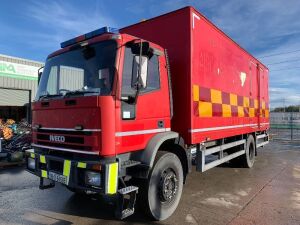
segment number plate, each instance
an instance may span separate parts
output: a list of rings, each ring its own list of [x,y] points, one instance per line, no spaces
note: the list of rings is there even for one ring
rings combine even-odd
[[[57,174],[53,172],[49,172],[48,178],[54,181],[68,185],[67,184],[67,177],[63,175]]]

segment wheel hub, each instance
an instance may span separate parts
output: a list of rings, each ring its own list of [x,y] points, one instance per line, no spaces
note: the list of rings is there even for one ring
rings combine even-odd
[[[167,170],[166,170],[162,173],[159,186],[159,192],[160,200],[163,202],[170,202],[176,196],[178,188],[178,180],[176,175],[173,170],[169,169]]]

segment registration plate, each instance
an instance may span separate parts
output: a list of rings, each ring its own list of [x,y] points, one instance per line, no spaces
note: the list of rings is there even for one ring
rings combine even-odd
[[[58,174],[53,172],[49,172],[48,177],[50,179],[57,182],[62,183],[67,185],[67,177],[63,175]]]

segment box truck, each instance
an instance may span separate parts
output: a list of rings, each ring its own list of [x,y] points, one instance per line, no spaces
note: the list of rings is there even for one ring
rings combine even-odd
[[[32,105],[33,148],[27,152],[27,169],[40,178],[40,189],[53,188],[56,182],[61,183],[74,193],[103,195],[115,202],[116,210],[115,215],[122,219],[134,213],[136,199],[140,200],[141,206],[154,220],[163,220],[171,216],[178,206],[186,178],[194,164],[197,171],[202,172],[226,162],[239,166],[251,168],[254,163],[258,148],[268,143],[269,115],[268,68],[252,56],[192,7],[187,7],[120,29],[105,27],[61,43],[61,49],[49,55],[43,72],[39,77],[39,87],[35,101]]]

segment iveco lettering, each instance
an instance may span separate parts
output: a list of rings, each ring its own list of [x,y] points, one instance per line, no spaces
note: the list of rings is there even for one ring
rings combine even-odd
[[[28,170],[40,178],[40,189],[53,188],[57,182],[61,183],[73,192],[102,195],[108,200],[115,202],[115,215],[119,220],[134,214],[135,204],[142,204],[144,211],[155,220],[165,220],[173,214],[179,204],[185,182],[194,165],[197,172],[204,172],[225,162],[229,162],[237,166],[252,168],[260,148],[269,142],[269,94],[268,89],[269,69],[246,51],[192,7],[186,7],[181,9],[119,29],[104,27],[61,43],[61,48],[48,56],[43,72],[39,74],[39,86],[35,101],[32,105],[33,148],[27,151]]]
[[[49,137],[50,141],[59,142],[65,142],[65,137],[63,136],[50,135]]]

